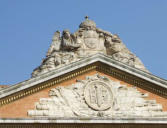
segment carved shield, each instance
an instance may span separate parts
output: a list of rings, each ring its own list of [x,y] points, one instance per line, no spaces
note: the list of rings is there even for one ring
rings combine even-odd
[[[110,88],[106,83],[99,81],[94,81],[92,82],[87,84],[84,91],[84,95],[86,102],[89,106],[90,107],[95,110],[105,110],[111,107],[113,101],[113,97],[112,92]]]

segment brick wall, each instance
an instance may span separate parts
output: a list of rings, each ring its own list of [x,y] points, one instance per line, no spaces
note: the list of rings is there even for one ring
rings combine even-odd
[[[97,71],[93,70],[93,71],[88,72],[84,74],[78,76],[70,80],[68,80],[59,84],[53,86],[42,90],[29,96],[27,96],[23,98],[8,104],[1,107],[0,108],[0,118],[31,118],[27,116],[27,111],[35,108],[34,104],[39,101],[40,98],[46,98],[48,97],[48,93],[51,88],[55,88],[57,86],[66,86],[71,85],[71,84],[76,82],[76,79],[85,79],[85,76],[89,76],[98,73],[101,75],[104,75],[115,81],[119,81],[119,80],[112,77],[103,73],[101,73]],[[167,99],[164,98],[152,93],[147,91],[140,88],[138,88],[138,90],[144,93],[148,93],[149,95],[148,99],[154,99],[158,102],[156,103],[162,104],[163,107],[163,111],[167,111]],[[126,85],[130,87],[131,85],[122,81],[120,81],[121,83]]]

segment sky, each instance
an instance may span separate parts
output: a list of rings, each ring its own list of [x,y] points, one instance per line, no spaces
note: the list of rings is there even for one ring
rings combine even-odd
[[[128,49],[137,55],[142,61],[146,67],[151,73],[164,79],[167,79],[167,8],[167,0],[0,0],[0,85],[12,85],[30,78],[33,70],[38,66],[39,66],[47,51],[51,43],[52,37],[55,31],[60,30],[68,29],[72,32],[75,32],[78,28],[79,24],[83,21],[85,16],[88,15],[90,19],[96,22],[97,27],[110,32],[114,34],[118,34]]]

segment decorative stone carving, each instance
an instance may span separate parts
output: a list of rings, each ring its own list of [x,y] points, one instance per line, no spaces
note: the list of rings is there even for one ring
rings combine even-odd
[[[59,51],[60,49],[60,44],[61,46],[60,40],[61,42],[60,37],[60,32],[58,31],[57,30],[54,34],[52,41],[52,43],[49,49],[48,50],[46,57],[48,57],[52,55],[52,53],[56,52],[54,51]]]
[[[69,34],[71,33],[67,30],[64,30],[63,33],[62,39],[61,50],[66,51],[76,51],[80,46],[80,45],[76,43],[76,38],[73,34]]]
[[[69,64],[70,63],[78,60],[82,58],[90,56],[97,53],[102,53],[110,56],[114,59],[122,62],[134,67],[142,70],[147,71],[147,70],[142,63],[138,57],[137,57],[132,53],[128,50],[121,40],[118,35],[114,35],[109,32],[100,29],[96,27],[96,23],[94,21],[90,20],[86,17],[85,21],[80,24],[78,31],[77,31],[73,34],[70,33],[69,30],[64,30],[62,34],[62,37],[59,31],[55,32],[54,37],[53,35],[52,43],[47,53],[46,57],[42,62],[40,66],[33,70],[32,77],[34,77],[43,73],[47,72],[65,64]]]
[[[128,87],[112,80],[104,76],[101,76],[97,74],[92,76],[87,76],[85,80],[79,80],[74,84],[67,86],[59,86],[50,90],[49,94],[50,98],[41,98],[40,101],[35,104],[35,110],[28,110],[28,116],[37,117],[53,117],[60,118],[58,117],[71,118],[96,118],[96,117],[100,118],[129,117],[127,118],[140,117],[167,117],[167,112],[162,111],[162,104],[157,104],[155,100],[147,100],[148,94],[144,94],[140,92],[134,87]]]
[[[90,107],[93,109],[98,110],[105,110],[111,107],[112,106],[112,102],[113,98],[112,93],[109,86],[105,83],[100,81],[94,81],[92,82],[87,85],[86,85],[84,93],[85,100],[86,102],[89,106]]]

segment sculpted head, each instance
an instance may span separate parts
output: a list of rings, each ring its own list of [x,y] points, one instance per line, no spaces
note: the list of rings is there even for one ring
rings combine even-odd
[[[70,38],[70,34],[69,30],[65,29],[64,31],[63,29],[63,36],[65,39],[69,39]]]
[[[54,34],[52,41],[53,40],[58,40],[60,37],[60,31],[56,31]]]
[[[117,43],[121,43],[121,41],[118,35],[116,34],[114,34],[112,38],[112,41]]]

